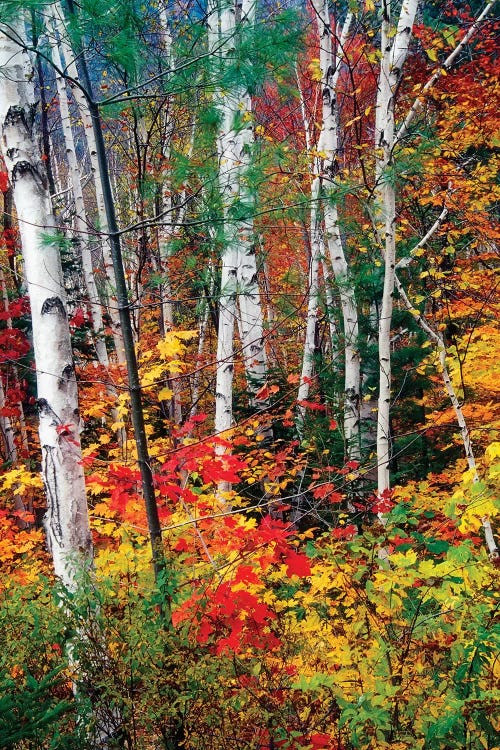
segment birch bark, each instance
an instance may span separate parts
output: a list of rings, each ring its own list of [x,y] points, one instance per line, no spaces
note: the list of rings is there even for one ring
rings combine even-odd
[[[377,429],[377,482],[379,495],[390,488],[390,465],[391,451],[390,428],[391,373],[391,331],[396,258],[396,194],[393,176],[390,172],[393,162],[395,118],[395,93],[408,52],[413,24],[419,0],[403,0],[395,36],[391,44],[392,28],[390,0],[382,0],[381,51],[381,62],[376,105],[375,142],[376,166],[376,213],[377,228],[384,255],[384,283],[378,335],[379,351],[379,387]]]
[[[328,188],[335,188],[335,181],[338,170],[339,132],[339,116],[337,86],[344,49],[352,20],[352,14],[348,13],[343,26],[338,45],[338,53],[334,53],[332,41],[332,27],[327,0],[310,0],[315,13],[320,45],[320,61],[322,96],[322,125],[317,148],[319,159],[318,167],[321,177],[321,189],[326,243],[328,247],[331,265],[339,291],[344,333],[345,367],[344,392],[344,436],[347,458],[359,460],[360,454],[359,430],[360,426],[360,359],[358,345],[359,328],[356,295],[343,245],[335,196],[327,194]]]
[[[55,229],[40,151],[34,128],[34,86],[26,77],[26,61],[20,45],[25,41],[22,19],[9,24],[9,35],[17,37],[19,44],[13,41],[0,29],[0,121],[2,151],[12,185],[22,244],[25,276],[30,298],[37,379],[39,431],[42,454],[42,472],[47,500],[45,528],[56,574],[69,590],[74,590],[79,570],[92,564],[92,549],[80,448],[78,399],[59,253],[55,242],[47,242],[43,237]]]
[[[320,262],[324,249],[323,235],[319,213],[319,200],[321,181],[319,175],[314,178],[311,190],[311,214],[310,245],[311,249],[309,263],[308,286],[308,303],[306,329],[301,376],[297,397],[298,403],[296,425],[298,434],[302,439],[306,408],[300,404],[309,396],[309,385],[313,374],[314,368],[315,338],[319,298],[319,270]]]
[[[90,245],[87,239],[89,227],[87,222],[80,169],[78,163],[70,116],[69,105],[65,79],[58,71],[62,71],[62,64],[57,43],[51,49],[52,57],[56,70],[56,84],[58,95],[62,129],[64,138],[70,183],[75,205],[74,225],[76,232],[76,240],[81,254],[83,275],[89,302],[90,314],[94,336],[94,345],[99,363],[107,369],[109,365],[109,359],[103,335],[104,327],[101,304],[94,276]],[[56,25],[53,18],[53,25]]]
[[[250,94],[242,81],[236,81],[234,85],[216,95],[221,118],[217,146],[219,161],[219,183],[223,206],[226,241],[226,247],[222,257],[220,306],[217,357],[215,430],[219,433],[229,430],[232,423],[232,387],[234,367],[234,332],[238,303],[240,314],[242,350],[251,402],[256,408],[266,407],[266,399],[256,400],[255,395],[265,381],[267,368],[263,334],[263,320],[257,276],[256,256],[253,237],[252,200],[246,184],[246,175],[249,165],[253,131]],[[209,44],[216,61],[216,75],[220,74],[225,64],[230,64],[237,51],[239,31],[252,29],[255,18],[255,0],[243,0],[243,2],[213,3],[209,15]]]
[[[87,102],[83,92],[77,85],[73,85],[71,89],[81,119],[89,157],[95,192],[98,221],[98,230],[97,234],[100,238],[99,242],[106,281],[107,310],[110,318],[116,358],[120,365],[126,365],[126,360],[116,293],[116,281],[114,275],[103,189],[97,152],[97,145]],[[50,12],[56,27],[58,38],[53,41],[54,46],[59,43],[61,60],[68,75],[74,81],[79,82],[79,75],[74,56],[66,37],[64,22],[64,13],[58,1],[51,7]]]
[[[4,461],[9,464],[15,464],[17,461],[17,450],[15,442],[14,432],[10,418],[7,416],[2,414],[0,417],[0,431],[4,445]],[[5,391],[2,376],[0,372],[0,410],[2,410],[7,406],[5,395]]]
[[[437,347],[443,383],[453,408],[460,431],[466,459],[469,468],[473,473],[473,481],[478,483],[479,477],[472,442],[463,411],[448,370],[446,345],[442,334],[432,328],[424,316],[418,313],[412,304],[400,280],[396,274],[395,283],[398,292],[406,307],[412,314],[417,323]],[[489,518],[485,516],[481,519],[490,558],[495,559],[499,557],[499,553]],[[425,242],[420,242],[418,246],[422,246]]]

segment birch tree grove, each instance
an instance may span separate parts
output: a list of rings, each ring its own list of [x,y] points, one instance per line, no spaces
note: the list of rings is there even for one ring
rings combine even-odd
[[[499,661],[496,635],[500,449],[499,155],[500,19],[495,0],[356,0],[132,2],[128,0],[0,0],[0,748],[20,750],[498,750]]]

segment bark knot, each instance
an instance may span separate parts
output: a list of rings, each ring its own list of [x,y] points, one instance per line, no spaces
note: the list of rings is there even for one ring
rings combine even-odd
[[[33,104],[26,107],[15,105],[10,106],[6,114],[4,122],[4,129],[9,126],[13,126],[17,127],[21,125],[27,132],[31,138],[33,135],[33,125],[35,117],[36,104]]]
[[[41,315],[50,314],[54,314],[59,315],[64,318],[66,318],[66,314],[64,306],[60,297],[56,296],[54,297],[48,298],[43,302],[41,310]]]

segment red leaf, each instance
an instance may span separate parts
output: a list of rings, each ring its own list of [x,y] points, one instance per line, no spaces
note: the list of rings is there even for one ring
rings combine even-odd
[[[302,407],[314,411],[325,411],[326,407],[322,404],[321,404],[314,402],[303,400],[299,400],[301,401],[297,401],[297,404]]]
[[[332,531],[332,536],[336,539],[350,539],[354,537],[357,533],[357,527],[352,524],[345,526],[340,526]]]
[[[5,193],[7,192],[8,188],[8,175],[6,172],[0,171],[0,192]]]
[[[305,555],[296,553],[290,550],[286,555],[285,561],[287,566],[286,572],[288,577],[292,577],[294,575],[301,577],[306,577],[311,575],[311,569],[309,560]]]
[[[329,483],[325,483],[320,485],[313,490],[313,494],[314,498],[318,499],[322,499],[326,497],[331,492],[333,492],[335,488],[333,484]]]
[[[378,513],[386,513],[392,510],[394,506],[394,502],[391,501],[390,498],[384,497],[383,496],[375,501],[372,505],[371,512]]]
[[[69,321],[69,325],[73,328],[80,328],[86,323],[86,319],[85,314],[82,308],[77,308],[74,314]]]
[[[330,735],[323,733],[316,733],[311,735],[310,741],[314,748],[325,748],[329,747],[331,740]]]
[[[411,538],[407,537],[402,537],[398,535],[396,535],[391,541],[392,545],[396,548],[402,545],[407,544],[413,544],[414,542],[415,541]]]
[[[240,565],[237,571],[234,579],[234,583],[249,583],[259,584],[260,580],[251,567],[246,565]]]
[[[257,400],[265,400],[269,398],[270,392],[268,384],[264,384],[256,393],[254,398]]]

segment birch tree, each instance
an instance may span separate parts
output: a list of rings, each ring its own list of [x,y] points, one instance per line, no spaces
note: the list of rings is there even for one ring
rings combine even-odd
[[[359,434],[360,384],[360,359],[358,345],[359,326],[356,296],[345,253],[339,223],[338,209],[335,194],[339,152],[339,115],[337,86],[346,43],[353,16],[348,13],[337,41],[337,53],[334,49],[332,33],[333,25],[326,0],[310,0],[315,14],[319,38],[322,97],[322,124],[317,146],[317,166],[319,185],[313,181],[313,202],[320,198],[324,217],[324,236],[339,293],[343,325],[345,361],[344,392],[344,437],[347,457],[357,460],[360,456]]]
[[[252,405],[262,407],[266,402],[255,400],[255,395],[264,383],[267,369],[263,333],[263,320],[257,276],[256,258],[253,234],[253,203],[246,176],[249,165],[253,133],[250,92],[237,68],[235,81],[218,90],[216,95],[221,121],[217,141],[219,165],[219,183],[223,207],[226,244],[222,259],[217,358],[215,431],[221,434],[232,426],[232,390],[234,367],[234,336],[238,304],[239,308],[242,351]],[[241,3],[224,1],[220,4],[211,4],[209,11],[209,46],[214,58],[213,72],[215,76],[227,75],[227,68],[238,55],[238,35],[250,33],[255,19],[255,0],[245,0]]]
[[[396,133],[395,128],[395,97],[409,49],[412,29],[418,7],[418,0],[405,0],[402,5],[395,33],[391,18],[390,2],[384,0],[382,4],[381,51],[381,62],[376,105],[375,144],[376,167],[375,212],[376,230],[384,258],[384,282],[381,312],[379,322],[379,375],[380,379],[377,424],[377,446],[378,494],[390,489],[390,474],[389,467],[391,455],[390,421],[391,393],[391,329],[394,291],[396,282],[396,192],[394,174],[397,157],[396,148],[409,133],[410,126],[422,109],[425,98],[443,74],[450,69],[460,52],[477,31],[481,23],[493,7],[495,0],[486,3],[483,9],[462,39],[425,84],[421,90]],[[462,418],[457,411],[453,396],[446,384],[446,352],[439,337],[430,336],[439,347],[442,372],[447,390],[455,410],[462,432],[466,454],[469,453],[468,442],[463,432]]]
[[[378,335],[379,355],[379,385],[377,431],[377,478],[379,495],[390,488],[390,465],[391,451],[390,428],[391,385],[391,330],[396,258],[396,191],[393,172],[394,165],[395,109],[395,99],[397,87],[402,77],[403,67],[408,54],[412,29],[419,0],[403,0],[395,35],[392,21],[390,0],[382,0],[381,49],[381,59],[376,106],[375,141],[376,171],[376,215],[377,229],[384,257],[384,282]]]
[[[52,47],[58,47],[57,54],[61,61],[60,72],[65,72],[70,82],[71,89],[82,123],[82,128],[87,147],[89,161],[94,185],[98,223],[95,234],[98,238],[98,244],[101,251],[103,268],[106,281],[106,306],[110,317],[116,358],[120,365],[125,365],[126,361],[116,294],[116,282],[114,274],[109,237],[102,180],[97,152],[97,145],[87,101],[80,85],[79,74],[74,54],[69,43],[64,21],[64,14],[60,3],[56,2],[50,6],[49,11],[56,34],[52,39]]]
[[[51,48],[52,58],[56,72],[56,80],[62,128],[69,174],[69,179],[74,201],[74,215],[75,237],[81,255],[83,275],[89,302],[89,307],[94,337],[94,344],[99,363],[107,368],[109,364],[108,354],[103,334],[104,328],[101,304],[95,280],[90,245],[87,239],[87,235],[89,227],[82,186],[82,177],[79,167],[71,123],[66,81],[62,73],[63,67],[58,45],[54,43]],[[53,31],[56,32],[56,22],[53,16]]]
[[[55,228],[35,124],[35,103],[32,67],[22,48],[25,43],[22,17],[8,24],[0,24],[0,122],[2,151],[12,186],[22,245],[25,278],[30,301],[37,380],[37,401],[39,416],[39,432],[42,455],[42,473],[47,503],[45,526],[48,545],[52,555],[55,572],[69,590],[75,590],[77,577],[80,570],[91,565],[92,553],[79,433],[80,429],[77,387],[73,361],[62,271]]]

